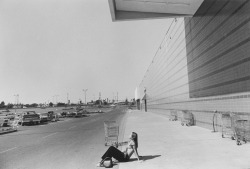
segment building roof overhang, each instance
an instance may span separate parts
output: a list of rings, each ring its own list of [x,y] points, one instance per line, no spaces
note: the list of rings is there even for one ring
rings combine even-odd
[[[112,21],[134,20],[148,19],[165,18],[187,17],[192,17],[200,6],[204,0],[108,0],[112,19]]]

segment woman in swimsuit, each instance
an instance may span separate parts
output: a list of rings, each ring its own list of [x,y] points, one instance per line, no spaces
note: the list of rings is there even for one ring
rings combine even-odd
[[[130,136],[130,140],[127,142],[128,144],[125,151],[123,152],[122,152],[116,148],[112,146],[111,145],[107,151],[106,151],[102,157],[102,161],[97,164],[97,166],[101,167],[102,166],[102,162],[106,157],[113,158],[120,162],[125,162],[129,161],[129,160],[133,153],[135,153],[135,155],[137,158],[139,162],[140,160],[137,149],[138,147],[138,137],[137,133],[133,132],[132,132]]]

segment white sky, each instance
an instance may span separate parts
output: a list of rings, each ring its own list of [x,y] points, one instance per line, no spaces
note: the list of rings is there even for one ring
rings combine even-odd
[[[15,103],[15,99],[14,95],[19,94],[19,102],[24,103],[41,103],[53,101],[53,95],[59,95],[56,101],[66,102],[68,92],[71,102],[78,102],[80,98],[84,103],[84,93],[82,89],[88,89],[87,94],[87,101],[98,98],[100,91],[102,94],[102,99],[106,98],[113,99],[113,93],[118,93],[119,99],[133,99],[135,89],[140,83],[162,40],[171,20],[166,19],[122,22],[112,22],[107,0],[0,0],[0,75],[1,79],[0,86],[0,102],[11,103]]]

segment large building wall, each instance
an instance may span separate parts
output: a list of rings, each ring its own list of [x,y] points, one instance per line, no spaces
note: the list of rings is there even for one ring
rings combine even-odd
[[[208,7],[212,6],[203,14],[204,10],[198,10],[197,13],[198,17],[188,18],[185,19],[186,40],[187,52],[190,97],[196,98],[198,97],[213,96],[250,91],[250,40],[249,17],[250,5],[249,1],[242,0],[232,1],[230,4],[230,1],[219,1],[211,0],[205,5]],[[211,16],[206,16],[211,10],[216,14]]]
[[[206,0],[201,6],[192,18],[178,19],[174,19],[163,40],[159,48],[140,85],[140,95],[143,96],[144,89],[146,87],[148,110],[169,115],[171,110],[177,110],[180,119],[182,115],[182,110],[188,110],[193,113],[196,121],[196,125],[208,128],[211,128],[214,110],[246,113],[250,113],[250,22],[250,2],[245,0],[230,1]]]

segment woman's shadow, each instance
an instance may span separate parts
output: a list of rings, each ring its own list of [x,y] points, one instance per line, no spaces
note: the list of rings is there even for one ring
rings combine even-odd
[[[162,155],[147,155],[145,156],[140,156],[140,160],[145,161],[153,159],[161,156]],[[138,161],[137,160],[137,158],[131,158],[128,162]]]

